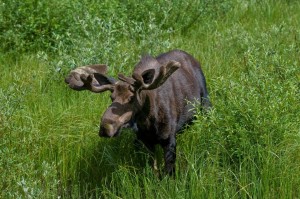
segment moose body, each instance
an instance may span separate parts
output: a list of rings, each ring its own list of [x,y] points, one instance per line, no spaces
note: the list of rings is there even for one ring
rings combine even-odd
[[[98,71],[91,72],[90,66],[81,67],[80,70],[74,70],[66,80],[70,87],[76,90],[88,89],[94,92],[102,92],[107,90],[111,91],[112,104],[107,109],[103,115],[101,121],[99,135],[106,137],[112,137],[118,135],[121,128],[128,123],[134,123],[136,126],[137,139],[141,141],[150,151],[154,152],[155,145],[159,144],[163,148],[166,172],[170,174],[174,173],[175,168],[176,150],[176,133],[181,130],[183,126],[192,120],[194,115],[192,106],[193,102],[201,102],[201,105],[206,109],[210,106],[205,78],[198,62],[190,55],[184,51],[174,50],[167,53],[162,54],[155,58],[148,56],[142,57],[139,63],[135,66],[132,77],[126,77],[120,73],[118,77],[118,81],[105,75],[106,69],[106,65],[99,65]],[[78,72],[84,70],[84,73]]]

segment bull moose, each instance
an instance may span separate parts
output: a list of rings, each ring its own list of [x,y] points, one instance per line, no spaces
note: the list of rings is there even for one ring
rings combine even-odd
[[[89,90],[96,93],[107,91],[111,91],[111,104],[107,109],[102,117],[100,126],[99,135],[102,137],[113,137],[118,135],[121,128],[130,123],[135,125],[137,137],[152,153],[155,149],[155,145],[160,145],[164,150],[165,171],[169,174],[173,174],[175,170],[176,148],[176,133],[180,131],[184,125],[192,121],[194,115],[192,106],[193,102],[201,102],[202,108],[207,109],[210,107],[210,103],[206,86],[206,80],[198,62],[192,56],[185,52],[180,50],[174,50],[160,55],[155,58],[149,55],[143,56],[134,69],[131,77],[127,77],[120,73],[117,80],[106,75],[107,69],[107,65],[92,65],[80,67],[70,72],[69,76],[65,80],[69,87],[75,90]]]

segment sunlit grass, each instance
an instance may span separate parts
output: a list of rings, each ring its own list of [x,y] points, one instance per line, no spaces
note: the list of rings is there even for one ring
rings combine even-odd
[[[0,59],[0,174],[1,198],[173,198],[298,198],[300,193],[300,24],[300,4],[296,1],[224,1],[222,5],[227,13],[217,12],[221,16],[203,15],[185,31],[182,30],[168,34],[161,34],[168,28],[155,26],[150,34],[145,24],[140,23],[128,30],[132,34],[139,30],[139,41],[133,42],[135,38],[118,37],[109,29],[104,30],[110,37],[106,44],[101,43],[101,36],[92,30],[100,30],[92,27],[86,29],[91,37],[76,41],[73,51],[65,51],[67,43],[59,47],[57,54],[44,51],[13,56],[18,53],[2,53]],[[209,114],[196,113],[197,120],[178,137],[176,177],[158,177],[148,164],[149,155],[146,150],[136,151],[133,145],[134,135],[131,131],[125,130],[120,137],[113,139],[98,138],[100,117],[109,104],[108,94],[93,94],[86,91],[76,92],[68,88],[64,81],[64,77],[71,68],[77,65],[100,61],[110,66],[109,74],[114,76],[119,72],[129,74],[141,54],[149,52],[155,55],[176,48],[183,49],[196,57],[201,63],[206,76],[213,109]],[[83,26],[93,21],[91,18],[81,22]],[[163,168],[162,157],[158,152],[160,168]]]

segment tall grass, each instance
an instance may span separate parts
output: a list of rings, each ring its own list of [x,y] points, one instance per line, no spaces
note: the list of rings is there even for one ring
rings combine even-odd
[[[135,1],[128,1],[122,4],[117,1],[38,1],[2,1],[0,7],[1,46],[0,67],[1,74],[0,89],[0,198],[299,198],[300,194],[300,18],[300,5],[298,1],[188,1],[184,3],[180,1],[146,1],[140,8]],[[158,54],[175,48],[183,49],[199,59],[206,77],[211,100],[214,108],[208,115],[204,115],[197,108],[196,121],[177,137],[178,150],[175,179],[167,176],[159,179],[148,164],[149,155],[146,150],[136,151],[132,145],[135,135],[126,129],[116,139],[101,139],[97,134],[101,115],[109,104],[109,93],[97,94],[86,92],[74,92],[65,85],[63,80],[68,71],[78,65],[97,63],[109,64],[109,74],[113,76],[120,72],[129,74],[142,53]],[[158,153],[160,168],[163,168],[162,154]]]

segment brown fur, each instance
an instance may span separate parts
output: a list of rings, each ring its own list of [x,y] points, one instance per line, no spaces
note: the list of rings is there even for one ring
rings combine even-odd
[[[176,133],[182,129],[182,127],[193,119],[192,107],[189,102],[199,101],[204,108],[209,108],[210,104],[207,91],[205,78],[198,62],[190,55],[183,51],[178,50],[174,50],[167,53],[162,54],[155,58],[148,56],[144,56],[139,63],[135,66],[132,77],[126,77],[120,74],[118,81],[106,76],[104,71],[90,73],[88,77],[80,75],[83,85],[79,88],[84,88],[96,92],[102,92],[109,89],[112,93],[111,95],[112,103],[102,117],[99,134],[100,136],[111,137],[118,135],[121,128],[129,124],[135,128],[137,135],[137,139],[141,141],[148,147],[150,151],[154,151],[155,145],[160,144],[164,150],[165,168],[167,173],[171,174],[175,171],[176,148]],[[75,83],[77,83],[76,75],[71,73],[71,78],[76,79]],[[76,90],[81,90],[76,87],[69,86]],[[69,78],[66,82],[70,84]]]

